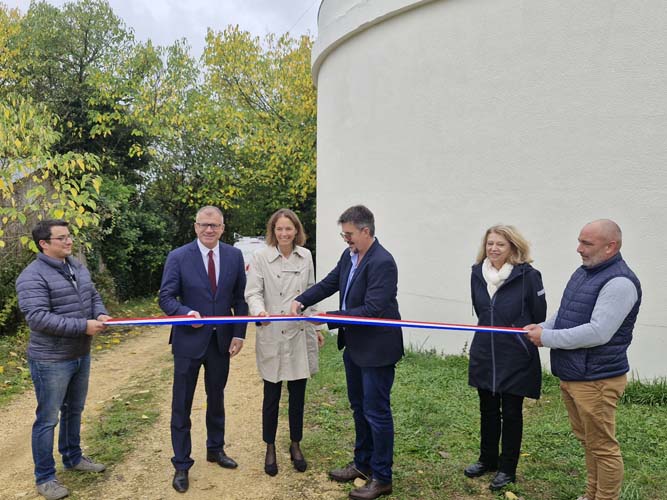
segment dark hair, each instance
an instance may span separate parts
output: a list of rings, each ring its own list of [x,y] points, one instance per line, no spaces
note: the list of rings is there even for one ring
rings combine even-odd
[[[279,218],[284,217],[290,220],[296,228],[296,233],[293,244],[301,246],[305,243],[307,237],[305,233],[302,225],[297,215],[291,210],[286,208],[282,208],[273,213],[267,223],[266,236],[266,241],[268,246],[276,246],[278,243],[275,234],[275,227]]]
[[[44,240],[48,240],[51,235],[51,228],[55,226],[68,227],[69,223],[61,219],[48,219],[37,222],[32,231],[32,236],[35,243],[40,252],[44,251],[39,244],[39,241]]]
[[[357,205],[349,208],[342,213],[338,220],[338,224],[351,223],[358,229],[369,228],[369,232],[370,236],[374,236],[375,229],[373,213],[366,207],[362,205]]]

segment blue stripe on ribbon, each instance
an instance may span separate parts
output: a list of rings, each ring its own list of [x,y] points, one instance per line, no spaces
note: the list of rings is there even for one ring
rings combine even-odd
[[[195,318],[191,316],[170,316],[154,318],[111,319],[104,324],[108,326],[158,326],[181,325],[228,324],[241,323],[302,321],[308,321],[320,323],[331,323],[343,325],[356,325],[402,327],[425,329],[456,331],[486,332],[512,334],[524,334],[525,330],[518,328],[456,324],[399,320],[321,314],[314,316],[269,316],[265,317],[253,316],[214,316],[199,318]]]

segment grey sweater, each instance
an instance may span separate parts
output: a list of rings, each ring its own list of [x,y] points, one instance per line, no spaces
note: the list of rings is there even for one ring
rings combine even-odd
[[[91,337],[86,334],[87,320],[96,318],[101,314],[108,314],[86,268],[74,258],[68,256],[67,261],[75,279],[70,278],[69,270],[63,262],[40,253],[33,262],[24,269],[16,281],[19,307],[25,316],[30,329],[30,338],[27,353],[29,358],[44,361],[60,361],[78,358],[90,352]]]

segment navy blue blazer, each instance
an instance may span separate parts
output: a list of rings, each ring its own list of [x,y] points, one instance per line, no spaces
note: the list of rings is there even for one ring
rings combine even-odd
[[[170,252],[165,263],[159,295],[159,305],[166,315],[186,315],[192,310],[198,311],[202,316],[244,316],[248,314],[248,307],[244,298],[246,279],[245,268],[242,254],[240,250],[224,243],[219,243],[220,267],[217,290],[214,297],[211,289],[206,269],[196,240]],[[198,328],[182,325],[173,326],[170,341],[175,356],[197,359],[204,357],[213,327],[217,328],[217,337],[220,353],[228,352],[232,337],[245,338],[246,323],[204,326]]]
[[[362,259],[354,275],[347,294],[345,310],[329,311],[330,314],[377,318],[401,319],[397,299],[398,272],[396,264],[391,254],[376,239]],[[394,365],[404,354],[402,331],[401,327],[377,327],[361,325],[343,325],[332,322],[328,323],[330,329],[338,328],[338,349],[346,348],[353,362],[362,367],[373,367]],[[295,299],[306,307],[310,306],[340,291],[339,304],[342,309],[342,300],[352,263],[349,250],[345,249],[335,268],[324,278]]]

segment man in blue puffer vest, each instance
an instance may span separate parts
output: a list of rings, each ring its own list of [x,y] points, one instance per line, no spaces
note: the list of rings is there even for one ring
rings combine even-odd
[[[615,417],[617,402],[625,389],[629,368],[627,353],[641,301],[642,292],[639,280],[620,255],[622,234],[618,225],[610,220],[604,219],[588,223],[580,232],[577,252],[581,255],[583,265],[575,271],[565,289],[558,312],[541,325],[527,325],[528,337],[536,346],[551,347],[551,370],[561,381],[560,387],[574,434],[584,445],[587,471],[586,494],[577,500],[618,500],[623,478],[623,462],[619,445],[615,435]]]

